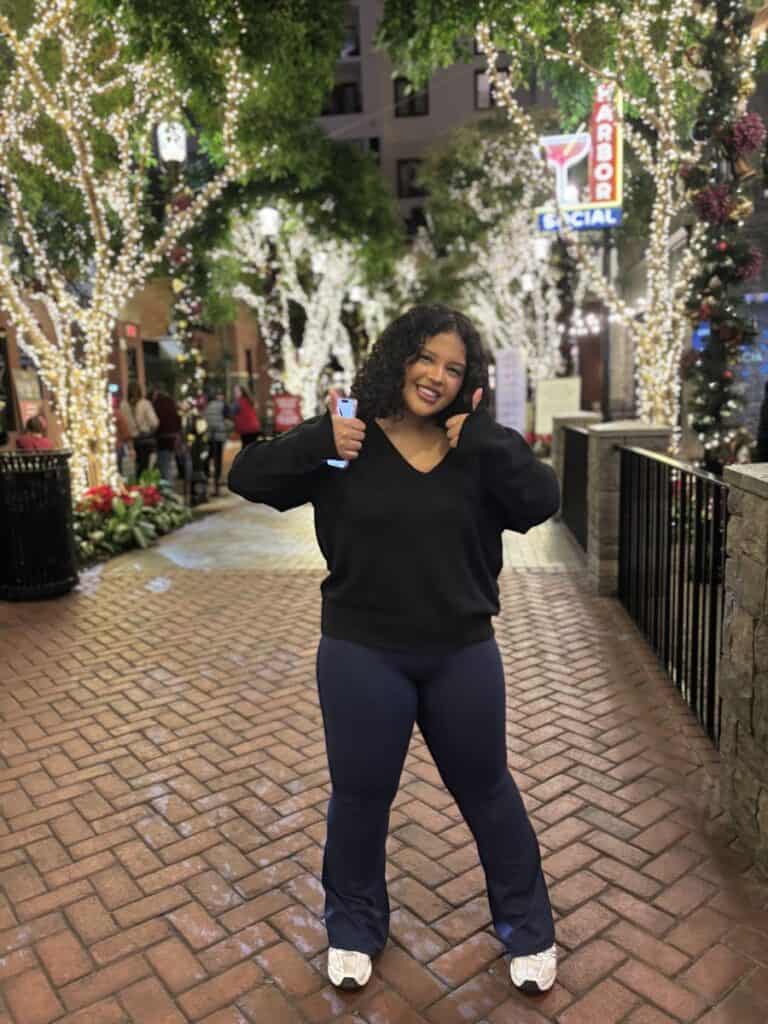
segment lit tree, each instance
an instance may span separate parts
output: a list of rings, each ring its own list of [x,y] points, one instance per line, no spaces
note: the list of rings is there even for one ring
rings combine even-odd
[[[558,369],[561,337],[559,329],[560,301],[554,269],[545,255],[538,259],[540,240],[536,226],[536,209],[548,195],[549,173],[543,178],[531,173],[528,149],[508,134],[503,137],[483,138],[477,151],[477,158],[484,174],[468,184],[453,184],[449,194],[461,212],[460,220],[478,224],[482,232],[468,242],[461,236],[450,246],[462,253],[462,269],[458,275],[462,306],[481,326],[488,343],[494,348],[518,347],[523,351],[534,387],[540,380],[553,377]]]
[[[360,247],[348,241],[321,233],[301,207],[282,202],[276,206],[280,222],[271,229],[258,211],[234,222],[231,233],[231,251],[237,259],[244,277],[255,277],[261,287],[257,290],[244,281],[234,287],[233,294],[256,312],[262,334],[272,351],[272,390],[282,388],[301,397],[303,416],[308,417],[316,414],[319,401],[318,382],[331,359],[335,357],[343,369],[343,386],[348,388],[354,374],[356,361],[349,333],[342,320],[343,306],[354,298],[361,304],[375,299],[363,282]],[[290,318],[291,304],[300,309],[304,320],[300,345],[293,344]],[[369,312],[369,322],[373,328],[374,314]]]
[[[592,264],[587,248],[579,245],[568,230],[563,232],[593,292],[605,300],[614,317],[625,324],[636,351],[638,411],[642,417],[678,426],[680,398],[679,357],[689,326],[685,317],[685,303],[692,281],[705,260],[703,228],[694,224],[681,259],[673,254],[672,238],[690,202],[676,175],[682,163],[696,164],[702,147],[687,141],[699,94],[710,91],[709,75],[699,59],[701,48],[712,36],[716,19],[715,7],[729,7],[727,20],[739,17],[745,6],[742,0],[630,0],[619,5],[572,0],[565,5],[543,5],[536,0],[511,4],[505,0],[386,0],[379,41],[389,49],[398,67],[418,86],[433,69],[456,60],[456,39],[476,28],[479,45],[489,58],[489,72],[497,100],[533,148],[537,142],[537,128],[515,98],[514,89],[530,80],[532,67],[552,89],[565,119],[574,126],[587,115],[597,82],[616,83],[625,97],[625,138],[650,184],[652,209],[646,254],[648,273],[645,313],[640,320]],[[734,33],[731,27],[727,57],[740,72],[740,103],[755,86],[750,73],[756,48],[746,32]],[[501,74],[497,48],[509,56],[509,74]],[[530,166],[543,176],[543,161],[533,158]],[[712,88],[712,108],[721,101]]]
[[[696,59],[695,39],[706,38],[715,25],[715,11],[692,0],[679,0],[674,5],[636,0],[619,10],[603,3],[591,6],[578,15],[567,9],[561,12],[569,40],[562,49],[548,44],[539,47],[543,57],[581,70],[595,86],[606,82],[621,90],[627,114],[624,119],[625,138],[652,182],[653,198],[646,258],[646,293],[641,317],[623,301],[611,284],[597,271],[587,251],[578,247],[574,251],[592,290],[604,300],[615,317],[625,325],[636,354],[638,412],[642,419],[671,425],[679,441],[680,389],[680,357],[691,326],[685,304],[692,284],[705,258],[705,226],[698,221],[689,228],[686,250],[678,258],[671,240],[691,202],[679,178],[680,165],[698,162],[702,144],[685,140],[691,125],[691,97],[710,86],[709,78]],[[489,73],[498,97],[519,127],[528,118],[515,99],[512,85],[521,68],[519,53],[511,43],[511,73],[501,74],[489,24],[478,25],[478,40],[489,61]],[[609,67],[595,67],[585,56],[580,42],[600,32],[607,23],[612,26],[613,45]],[[537,36],[522,18],[512,18],[511,37],[528,46],[538,47]],[[733,41],[738,50],[733,57],[748,69],[754,66],[755,42],[747,38]],[[641,88],[636,88],[638,63],[645,70]]]
[[[118,23],[107,18],[97,24],[72,0],[36,0],[30,25],[24,32],[0,13],[0,32],[10,66],[0,97],[0,192],[9,212],[7,246],[0,249],[0,304],[18,332],[20,345],[34,360],[52,392],[65,443],[73,449],[73,477],[76,490],[84,486],[89,459],[97,465],[100,479],[113,482],[117,476],[113,430],[107,387],[115,324],[120,311],[227,186],[246,172],[236,141],[243,96],[259,88],[259,76],[243,74],[236,51],[221,52],[224,88],[216,171],[183,208],[168,207],[162,228],[149,240],[143,216],[155,127],[180,116],[186,97],[177,87],[169,65],[164,59],[128,60],[127,37]],[[71,231],[71,251],[62,257],[55,254],[37,202],[40,182],[63,195],[78,215]],[[46,330],[42,324],[43,310],[50,324]]]

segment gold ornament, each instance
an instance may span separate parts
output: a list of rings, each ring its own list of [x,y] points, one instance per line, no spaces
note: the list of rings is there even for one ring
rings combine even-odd
[[[746,98],[752,95],[756,88],[756,81],[750,74],[741,79],[738,90],[738,94],[740,98]]]
[[[733,221],[745,220],[752,214],[754,207],[753,201],[746,197],[739,197],[733,204],[729,213],[729,219]]]
[[[740,156],[736,158],[734,165],[734,172],[737,177],[742,180],[746,180],[755,176],[757,172],[754,168],[744,156]]]
[[[185,287],[185,283],[181,280],[175,277],[172,282],[172,287],[173,291],[177,294],[183,291]]]

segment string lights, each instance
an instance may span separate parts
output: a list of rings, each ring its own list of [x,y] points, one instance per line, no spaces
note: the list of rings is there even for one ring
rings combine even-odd
[[[482,139],[480,158],[484,176],[465,187],[453,186],[450,191],[452,199],[467,206],[476,220],[487,229],[477,241],[460,243],[465,257],[461,299],[462,308],[481,325],[485,337],[492,348],[518,347],[523,351],[533,387],[541,380],[555,376],[560,364],[561,337],[559,327],[561,299],[549,246],[537,259],[535,210],[546,195],[541,182],[530,175],[527,149],[514,137]],[[508,193],[516,185],[521,185],[519,200],[510,208]]]
[[[265,231],[265,220],[256,213],[236,219],[231,229],[231,248],[245,276],[255,275],[261,285],[260,292],[243,282],[234,287],[234,297],[246,303],[257,315],[262,336],[271,352],[271,385],[273,394],[281,390],[301,396],[304,417],[315,415],[325,398],[321,384],[324,372],[334,357],[341,367],[338,384],[346,390],[352,385],[356,361],[349,333],[342,320],[342,309],[351,303],[365,310],[366,329],[373,331],[386,320],[381,310],[382,300],[368,289],[362,280],[360,247],[348,241],[323,235],[301,204],[277,203],[278,217],[272,230]],[[289,309],[292,305],[301,310],[304,322],[300,346],[295,345],[291,335]]]
[[[0,305],[16,330],[20,346],[31,356],[52,393],[65,444],[73,449],[72,471],[75,493],[86,487],[89,462],[102,482],[117,483],[116,449],[108,386],[115,328],[120,312],[228,184],[246,172],[237,144],[240,111],[247,92],[259,88],[259,77],[244,74],[235,51],[221,52],[224,87],[221,133],[222,165],[184,208],[170,209],[159,237],[151,246],[145,243],[143,215],[154,127],[184,108],[188,96],[176,86],[170,63],[158,58],[133,61],[128,56],[128,36],[115,20],[86,24],[75,0],[37,0],[27,32],[19,34],[5,15],[0,14],[0,37],[8,52],[11,70],[0,95],[0,188],[10,212],[11,246],[0,250]],[[30,170],[69,191],[82,211],[82,222],[72,234],[81,243],[64,256],[63,265],[78,267],[67,275],[48,245],[48,239],[30,214]],[[40,137],[50,140],[53,161]]]

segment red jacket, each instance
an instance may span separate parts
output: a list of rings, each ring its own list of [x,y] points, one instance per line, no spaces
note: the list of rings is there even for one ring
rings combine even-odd
[[[261,424],[258,414],[253,406],[246,398],[241,396],[238,400],[238,410],[235,416],[234,422],[236,431],[241,435],[246,435],[259,433],[261,429]]]
[[[18,436],[16,440],[17,449],[26,451],[35,450],[52,450],[54,447],[52,442],[45,436],[26,433]]]

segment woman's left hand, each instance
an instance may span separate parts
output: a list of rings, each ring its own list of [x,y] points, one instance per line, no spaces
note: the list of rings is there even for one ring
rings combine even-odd
[[[450,447],[456,448],[459,442],[460,435],[465,421],[470,414],[465,413],[450,417],[445,423],[445,427]],[[483,388],[477,388],[472,397],[472,412],[476,410],[482,398]]]

